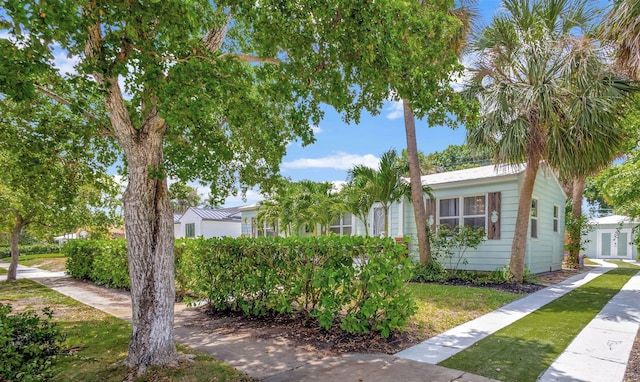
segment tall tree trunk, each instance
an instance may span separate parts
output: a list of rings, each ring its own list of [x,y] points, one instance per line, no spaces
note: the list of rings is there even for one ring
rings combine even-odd
[[[419,255],[419,261],[423,264],[427,264],[432,261],[430,250],[429,236],[427,231],[429,228],[426,221],[426,214],[424,200],[424,194],[421,180],[420,167],[415,126],[415,117],[408,101],[403,100],[404,119],[407,144],[407,153],[409,165],[411,196],[417,232]]]
[[[7,275],[7,281],[15,281],[17,278],[17,271],[19,255],[19,237],[25,224],[26,224],[24,219],[19,213],[15,213],[16,221],[10,237],[10,244],[11,260]]]
[[[524,179],[520,190],[519,201],[511,256],[510,261],[510,273],[514,276],[514,281],[519,283],[523,282],[525,252],[528,235],[533,190],[539,166],[539,161],[536,156],[535,158],[529,158],[524,175]]]
[[[163,160],[162,146],[166,125],[154,107],[150,107],[140,128],[136,130],[131,121],[116,78],[111,78],[106,104],[116,138],[123,147],[128,167],[128,184],[123,196],[124,213],[132,300],[132,330],[126,363],[138,375],[143,374],[150,365],[176,365],[178,357],[173,338],[173,328],[175,293],[174,278],[174,244],[173,221],[167,182],[162,170]]]
[[[582,216],[582,199],[585,186],[585,178],[581,177],[577,177],[573,179],[572,186],[572,205],[571,218],[573,221],[572,228],[568,231],[570,245],[568,261],[570,267],[575,268],[579,265],[580,245],[582,238],[581,239],[582,224],[581,220]]]

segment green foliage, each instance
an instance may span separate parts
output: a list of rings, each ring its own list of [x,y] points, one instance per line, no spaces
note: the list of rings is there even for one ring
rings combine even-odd
[[[74,278],[90,280],[100,285],[117,288],[130,288],[130,282],[128,268],[126,246],[126,239],[117,239],[113,240],[71,240],[64,244],[61,249],[67,258],[66,268],[67,274]]]
[[[414,265],[413,274],[411,281],[423,283],[428,282],[439,282],[444,281],[448,278],[449,274],[445,268],[437,261],[432,261],[426,264],[420,263]]]
[[[569,255],[567,262],[570,267],[577,267],[579,264],[579,258],[580,252],[586,250],[586,245],[589,241],[585,238],[588,233],[593,230],[593,226],[589,225],[587,217],[583,215],[578,218],[573,217],[569,210],[566,215],[565,231],[571,240],[567,241],[565,244],[565,250]]]
[[[201,203],[201,197],[197,194],[197,189],[182,182],[171,183],[169,187],[169,196],[171,200],[171,205],[174,213],[185,212],[190,207],[198,207]]]
[[[446,225],[439,225],[435,232],[430,232],[431,251],[433,258],[454,274],[458,273],[458,270],[461,264],[466,265],[468,262],[464,255],[468,249],[476,249],[480,244],[486,240],[486,235],[483,229],[475,227],[464,226],[453,229]]]
[[[271,312],[300,314],[317,320],[320,326],[326,329],[337,323],[346,331],[353,333],[380,332],[383,337],[405,326],[415,307],[403,285],[410,275],[410,261],[406,258],[404,246],[397,244],[391,239],[339,236],[322,237],[262,238],[257,239],[243,238],[236,239],[224,238],[178,240],[176,246],[178,272],[175,280],[194,294],[205,297],[215,309],[239,311],[249,315],[262,315]]]
[[[59,351],[61,344],[64,340],[64,336],[56,324],[51,322],[53,311],[45,307],[42,312],[42,317],[32,311],[23,312],[11,315],[12,306],[0,303],[0,380],[7,381],[46,381],[52,377],[52,373],[48,370]]]
[[[51,253],[58,253],[60,250],[60,246],[56,244],[33,244],[29,245],[19,245],[19,251],[20,255],[36,254]],[[7,257],[11,256],[10,247],[0,247],[0,258]]]
[[[485,148],[477,148],[473,149],[466,143],[461,145],[450,145],[440,152],[436,152],[426,155],[424,160],[431,165],[433,173],[452,171],[488,165],[493,163],[491,153],[487,152]]]

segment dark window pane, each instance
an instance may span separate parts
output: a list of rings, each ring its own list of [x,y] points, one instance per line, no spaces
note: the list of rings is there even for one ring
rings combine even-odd
[[[456,198],[454,199],[441,199],[439,202],[439,206],[440,210],[439,212],[441,217],[458,216],[459,214],[459,209],[458,205],[460,200]]]
[[[455,218],[457,219],[440,219],[440,224],[442,225],[446,225],[452,230],[459,225],[459,219]]]
[[[464,218],[464,225],[467,226],[485,228],[485,217],[474,217],[470,218]]]
[[[485,214],[485,196],[477,196],[473,197],[464,197],[464,215],[478,215]]]

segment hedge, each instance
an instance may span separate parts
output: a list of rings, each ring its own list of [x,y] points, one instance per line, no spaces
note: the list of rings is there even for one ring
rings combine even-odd
[[[405,282],[411,275],[411,263],[406,254],[406,247],[390,239],[353,236],[323,236],[290,238],[241,238],[183,239],[176,240],[175,249],[176,270],[175,275],[177,295],[186,294],[206,299],[215,309],[238,311],[248,315],[263,315],[269,313],[292,313],[316,320],[321,327],[327,329],[336,324],[349,333],[379,332],[384,337],[406,326],[409,318],[417,309],[405,286]],[[63,251],[68,257],[67,273],[74,277],[93,280],[102,285],[125,288],[129,287],[126,258],[125,240],[75,240],[63,245]]]
[[[29,245],[19,245],[19,254],[22,255],[35,254],[54,253],[58,253],[60,250],[60,246],[56,244],[33,244]],[[9,257],[11,256],[11,252],[10,247],[3,246],[0,250],[0,258]]]

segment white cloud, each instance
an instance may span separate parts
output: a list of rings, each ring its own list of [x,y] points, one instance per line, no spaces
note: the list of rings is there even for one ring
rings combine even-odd
[[[384,110],[387,112],[386,117],[388,119],[393,120],[401,118],[404,116],[403,105],[402,100],[399,100],[395,101],[390,101],[390,105]]]
[[[463,56],[461,63],[465,68],[459,75],[453,77],[449,85],[457,92],[462,91],[464,87],[466,82],[470,79],[471,73],[469,69],[473,67],[474,64],[477,60],[477,53],[471,53]]]
[[[379,159],[372,154],[359,155],[340,152],[321,158],[302,158],[288,162],[283,162],[282,167],[286,169],[322,168],[328,168],[340,170],[349,170],[355,165],[363,165],[374,168],[378,167]]]
[[[60,50],[56,49],[54,52],[54,66],[59,70],[62,75],[74,74],[77,73],[76,69],[73,67],[81,60],[76,56],[69,56],[64,52]]]
[[[322,129],[318,126],[311,126],[311,128],[314,134],[318,134],[322,132]]]

